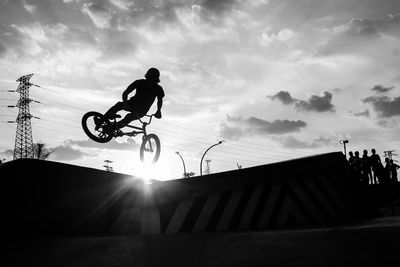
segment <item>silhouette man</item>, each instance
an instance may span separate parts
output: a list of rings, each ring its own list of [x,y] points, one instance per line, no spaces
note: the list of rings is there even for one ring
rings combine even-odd
[[[157,97],[157,112],[153,115],[159,119],[162,117],[161,110],[163,102],[163,98],[165,95],[162,87],[158,84],[160,81],[160,73],[158,69],[154,68],[150,68],[145,75],[145,79],[139,79],[130,84],[122,94],[122,102],[117,103],[104,114],[105,118],[110,119],[116,118],[116,113],[122,110],[130,112],[121,120],[117,122],[117,127],[120,129],[124,127],[134,120],[136,120],[145,116],[153,104]],[[134,96],[128,99],[129,94],[135,90],[136,91]]]
[[[374,183],[376,184],[378,183],[378,179],[382,177],[383,167],[381,161],[381,160],[378,154],[376,154],[376,150],[375,149],[371,149],[372,156],[371,154],[370,158],[371,166],[373,171],[373,175]]]
[[[398,168],[399,170],[400,166],[394,163],[393,160],[390,160],[391,168],[390,167],[391,177],[393,182],[396,183],[398,182],[397,177],[397,170]]]
[[[352,151],[349,151],[348,155],[349,153],[349,157],[348,161],[352,167],[353,165],[354,156]]]
[[[390,183],[391,181],[390,177],[391,175],[391,168],[390,159],[387,157],[385,157],[385,164],[383,174],[382,172],[383,179],[385,183]]]
[[[372,177],[371,168],[370,159],[368,155],[368,151],[367,150],[363,150],[363,155],[361,160],[363,181],[366,184],[372,184]]]

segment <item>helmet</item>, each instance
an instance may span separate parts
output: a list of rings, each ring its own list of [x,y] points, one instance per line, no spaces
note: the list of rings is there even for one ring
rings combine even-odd
[[[158,83],[160,82],[160,71],[156,68],[150,68],[145,75],[145,78],[149,80],[152,80]]]

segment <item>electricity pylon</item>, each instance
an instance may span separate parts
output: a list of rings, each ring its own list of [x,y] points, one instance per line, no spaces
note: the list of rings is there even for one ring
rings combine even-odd
[[[16,92],[20,93],[20,98],[16,106],[20,109],[16,120],[17,124],[16,137],[15,141],[14,154],[14,159],[25,158],[33,158],[33,141],[31,124],[31,120],[32,116],[30,113],[29,104],[33,101],[29,97],[29,88],[33,85],[29,81],[33,74],[28,74],[17,79],[16,81],[20,83],[16,91]]]

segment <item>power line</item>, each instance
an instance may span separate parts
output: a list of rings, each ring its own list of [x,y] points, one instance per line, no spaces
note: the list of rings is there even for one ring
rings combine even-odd
[[[260,145],[258,144],[252,143],[250,142],[233,140],[228,138],[225,138],[234,142],[241,143],[246,143],[254,147],[258,150],[260,150]],[[65,106],[69,108],[78,110],[83,111],[88,111],[85,109],[79,108],[69,105],[54,101],[52,101],[52,102]],[[203,132],[203,136],[205,133],[206,132],[191,129],[181,126],[168,123],[170,125],[184,129],[186,129],[186,130],[198,133],[199,132]],[[276,150],[269,148],[267,148],[269,153],[273,152],[274,153],[280,153],[282,154],[283,153],[278,150]],[[296,153],[300,155],[304,155],[304,153],[299,152],[292,150],[292,153]],[[248,152],[249,150],[247,145],[244,149],[242,145],[242,150],[247,148]],[[216,137],[218,137],[223,138],[222,136],[216,135]],[[56,106],[50,104],[46,104],[48,105],[56,107]],[[169,130],[161,129],[163,131],[167,131]],[[207,133],[206,135],[209,136],[211,136]],[[254,152],[253,150],[250,152]]]
[[[192,142],[207,144],[198,134],[212,138],[222,138],[226,140],[230,140],[232,142],[227,142],[225,146],[236,151],[241,151],[241,154],[256,156],[274,158],[274,159],[286,157],[287,158],[288,154],[278,149],[270,147],[266,147],[262,144],[241,140],[235,140],[217,135],[212,134],[203,130],[189,128],[171,123],[167,123],[160,121],[161,128],[156,126],[153,128],[160,131],[168,137],[174,139],[178,138],[181,140],[186,140]],[[62,106],[72,109],[71,113],[82,115],[80,112],[78,113],[74,111],[77,110],[86,112],[88,110],[86,109],[79,108],[73,105],[70,105],[52,100],[47,99],[47,103],[44,104],[58,108]],[[304,156],[306,152],[302,152],[291,149],[290,154],[295,154]],[[106,107],[103,105],[96,104],[84,99],[74,96],[74,99],[79,99],[94,105]],[[50,90],[61,95],[63,94],[55,90],[43,87],[39,88]],[[239,153],[227,151],[227,154],[237,155]],[[187,132],[178,131],[176,128],[184,129]],[[63,117],[63,120],[71,121],[75,123],[76,122]],[[70,125],[70,127],[77,128],[81,128],[74,126]],[[386,133],[386,135],[390,135],[390,133]],[[265,151],[266,155],[261,151]],[[60,125],[62,123],[56,122]],[[55,102],[57,106],[53,104]],[[46,120],[50,122],[52,120]]]
[[[68,127],[78,129],[82,130],[80,129],[82,128],[75,126],[59,122],[46,119],[40,118],[40,120],[41,120],[52,123],[57,124]]]
[[[56,132],[64,134],[74,135],[75,136],[82,137],[82,135],[75,134],[70,132],[60,131],[61,130],[52,129],[36,125],[35,126],[35,127],[43,129],[50,131]]]
[[[51,100],[51,102],[55,103],[59,105],[64,106],[69,108],[78,110],[86,112],[88,111],[85,109],[80,108],[69,105],[62,103],[52,100]],[[44,102],[41,104],[49,105],[47,106],[52,106],[58,108],[57,106]],[[42,97],[37,98],[40,100],[44,99],[46,101],[50,101],[50,100],[46,99]]]
[[[178,135],[170,134],[167,135],[170,136],[179,138],[183,139],[182,138],[187,140],[194,141],[198,142],[198,139],[194,140],[193,138],[188,138],[187,135],[183,135],[178,133]],[[79,110],[86,111],[86,110],[69,105],[64,104],[60,103],[59,104],[69,107],[67,108],[75,109]],[[168,131],[169,132],[177,132],[175,131],[168,130],[164,129],[161,129],[157,127],[153,127],[156,129],[158,129],[164,132]],[[252,152],[250,153],[255,153],[255,151],[250,151],[252,150],[247,149],[247,151]],[[273,150],[269,150],[269,153],[273,152]],[[49,104],[48,105],[56,107],[56,106]],[[246,149],[245,148],[241,148],[242,150],[246,150]],[[191,131],[196,132],[195,130],[189,130]],[[51,101],[57,103],[59,102],[53,101]],[[196,136],[191,135],[194,137]],[[185,127],[180,127],[183,128]],[[81,115],[80,113],[79,115]],[[190,129],[186,129],[188,130]],[[209,134],[208,136],[210,136]],[[235,142],[237,142],[236,140]],[[237,147],[236,148],[237,150]],[[259,150],[259,147],[258,148]]]

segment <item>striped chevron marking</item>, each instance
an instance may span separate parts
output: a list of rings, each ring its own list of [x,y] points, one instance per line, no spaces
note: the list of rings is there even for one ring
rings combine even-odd
[[[227,230],[230,225],[233,216],[237,206],[240,200],[241,195],[243,190],[237,190],[235,191],[234,191],[228,202],[227,206],[226,206],[217,226],[217,231],[222,231]]]
[[[220,198],[221,194],[214,194],[209,197],[208,198],[204,206],[203,207],[199,216],[197,219],[193,229],[193,232],[198,232],[203,231],[205,230],[208,223],[216,206],[217,205]]]
[[[121,211],[121,212],[113,224],[110,230],[111,233],[120,234],[131,233],[135,233],[139,232],[140,218],[139,209],[137,208],[132,208],[128,209],[125,209]]]
[[[181,202],[180,202],[171,220],[168,225],[167,230],[166,228],[166,233],[174,233],[179,232],[180,228],[188,213],[193,203],[193,199],[187,199]]]
[[[282,183],[280,182],[276,182],[272,187],[268,196],[268,199],[266,203],[260,203],[258,204],[265,205],[259,222],[258,225],[259,228],[263,228],[267,226],[271,219],[272,213],[276,205],[276,203],[277,199],[282,187]]]
[[[141,210],[140,215],[141,219],[140,221],[141,233],[144,234],[157,234],[161,233],[160,223],[160,219],[159,210],[155,208],[151,208],[149,209],[145,209]]]
[[[331,180],[336,178],[320,174],[311,178],[305,177],[277,182],[273,184],[260,184],[238,189],[233,191],[226,191],[205,196],[198,196],[170,204],[167,212],[162,212],[163,206],[154,207],[150,212],[141,214],[147,219],[142,219],[142,233],[156,233],[160,231],[166,233],[191,232],[214,231],[222,231],[242,229],[256,229],[297,224],[332,222],[347,220],[352,217],[351,207],[340,189],[345,183],[341,184]],[[154,211],[158,208],[159,212]]]
[[[259,186],[256,186],[247,205],[245,210],[238,227],[240,229],[248,229],[250,228],[250,224],[252,219],[261,195],[263,191],[263,186],[261,185],[257,185]]]

